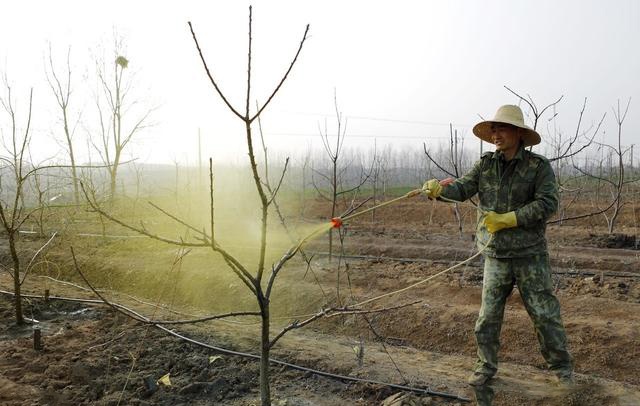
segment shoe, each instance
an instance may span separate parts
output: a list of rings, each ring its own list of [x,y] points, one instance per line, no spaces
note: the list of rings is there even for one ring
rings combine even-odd
[[[575,385],[574,375],[570,372],[568,373],[564,372],[566,373],[558,373],[556,376],[557,381],[559,385],[564,386],[571,386]]]
[[[468,378],[467,383],[472,386],[482,386],[487,384],[492,378],[492,376],[488,375],[479,372],[475,372]]]

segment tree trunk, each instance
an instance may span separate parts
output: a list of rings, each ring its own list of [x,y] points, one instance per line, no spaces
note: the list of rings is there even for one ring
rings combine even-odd
[[[334,218],[336,216],[337,200],[337,159],[333,159],[333,164],[332,189],[332,203],[331,218]],[[329,230],[329,261],[332,262],[333,250],[333,228]]]
[[[115,200],[116,192],[116,181],[117,171],[115,165],[114,167],[110,172],[110,198],[112,201]]]
[[[609,234],[613,234],[616,220],[619,214],[620,210],[620,206],[621,194],[618,198],[614,207],[614,211],[612,216],[609,222],[608,223],[608,232]]]
[[[269,308],[268,299],[260,297],[261,302],[262,323],[261,346],[260,373],[260,382],[261,404],[263,406],[271,406],[270,397],[270,373],[269,366],[270,344],[270,340],[269,327],[270,323],[269,316]]]
[[[74,200],[76,205],[80,205],[80,201],[79,180],[77,174],[75,159],[73,152],[70,152],[70,156],[72,169],[72,174],[74,190]]]
[[[66,106],[63,110],[63,115],[64,127],[65,135],[69,151],[69,155],[71,163],[72,176],[74,191],[74,201],[76,205],[80,205],[79,182],[76,167],[75,157],[73,149],[73,145],[69,131],[67,117]]]
[[[110,191],[111,195],[110,197],[112,201],[115,200],[117,194],[116,190],[117,184],[117,173],[120,160],[120,152],[118,149],[115,154],[115,157],[111,168],[109,168],[110,176]]]
[[[20,272],[20,262],[17,253],[15,245],[15,231],[10,231],[8,234],[10,253],[12,259],[14,270],[13,274],[14,280],[14,299],[15,305],[16,325],[23,325],[24,321],[22,309],[21,295]]]

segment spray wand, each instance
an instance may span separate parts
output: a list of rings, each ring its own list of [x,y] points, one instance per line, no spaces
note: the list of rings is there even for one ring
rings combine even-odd
[[[415,189],[399,197],[382,203],[344,217],[335,217],[331,219],[332,228],[340,228],[344,222],[349,220],[363,215],[372,211],[392,204],[404,199],[416,196],[423,192],[423,189]]]
[[[330,221],[319,226],[306,236],[299,241],[297,245],[293,247],[288,251],[287,255],[293,255],[305,244],[310,240],[315,238],[334,228],[338,229],[343,226],[344,222],[363,215],[372,211],[392,204],[405,199],[417,196],[422,193],[428,194],[429,190],[423,186],[422,188],[412,190],[401,196],[360,211],[343,217],[333,217]],[[448,178],[440,181],[440,185],[444,186],[448,185],[454,181],[452,178]],[[443,198],[443,200],[454,202],[453,200]]]
[[[363,215],[372,211],[392,204],[404,199],[413,197],[423,193],[429,194],[429,189],[423,186],[423,188],[417,189],[412,190],[403,195],[399,197],[382,203],[366,209],[359,212],[354,213],[343,218],[339,217],[335,217],[331,219],[332,228],[340,228],[343,224],[343,222],[359,216]],[[439,182],[441,186],[447,186],[455,181],[451,178],[447,178]],[[448,201],[450,199],[443,199]]]

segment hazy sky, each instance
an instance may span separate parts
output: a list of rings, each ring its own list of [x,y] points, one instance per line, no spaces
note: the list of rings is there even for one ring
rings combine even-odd
[[[448,123],[453,123],[474,147],[478,144],[469,129],[482,116],[490,119],[499,105],[518,102],[502,85],[532,96],[538,105],[545,105],[565,95],[558,107],[557,128],[566,134],[573,134],[584,97],[589,98],[584,119],[585,129],[607,112],[605,141],[613,142],[616,129],[612,111],[619,98],[623,105],[632,98],[623,136],[623,144],[640,143],[640,2],[634,0],[570,1],[273,1],[88,1],[4,1],[0,15],[0,67],[13,85],[18,108],[24,111],[29,87],[34,86],[34,154],[39,157],[54,156],[60,148],[47,139],[52,132],[60,134],[53,97],[44,79],[44,58],[50,41],[56,61],[62,62],[70,45],[75,93],[70,109],[83,117],[77,136],[78,149],[87,150],[85,138],[95,124],[95,109],[91,94],[95,88],[95,59],[102,48],[110,51],[114,30],[125,38],[130,73],[135,73],[135,96],[141,106],[159,106],[151,118],[155,125],[143,132],[129,154],[152,162],[195,161],[198,130],[202,131],[204,156],[241,161],[246,158],[243,124],[227,110],[207,80],[186,23],[191,20],[210,66],[223,91],[240,111],[245,107],[248,5],[253,3],[253,80],[252,105],[264,101],[289,65],[307,24],[311,24],[308,40],[289,79],[263,116],[263,126],[271,149],[298,153],[309,146],[321,147],[318,126],[326,120],[333,134],[335,88],[340,108],[347,120],[347,146],[370,148],[376,143],[421,149],[423,140],[435,142],[448,135]],[[545,120],[539,128],[544,140],[551,125]],[[7,133],[7,115],[0,115],[0,127]]]

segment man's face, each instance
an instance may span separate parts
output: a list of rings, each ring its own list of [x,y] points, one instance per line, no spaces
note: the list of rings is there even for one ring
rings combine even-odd
[[[500,151],[505,151],[514,150],[518,148],[520,141],[520,137],[517,128],[509,124],[499,123],[493,123],[491,127],[492,133],[491,137],[493,142],[496,146],[496,149]]]

